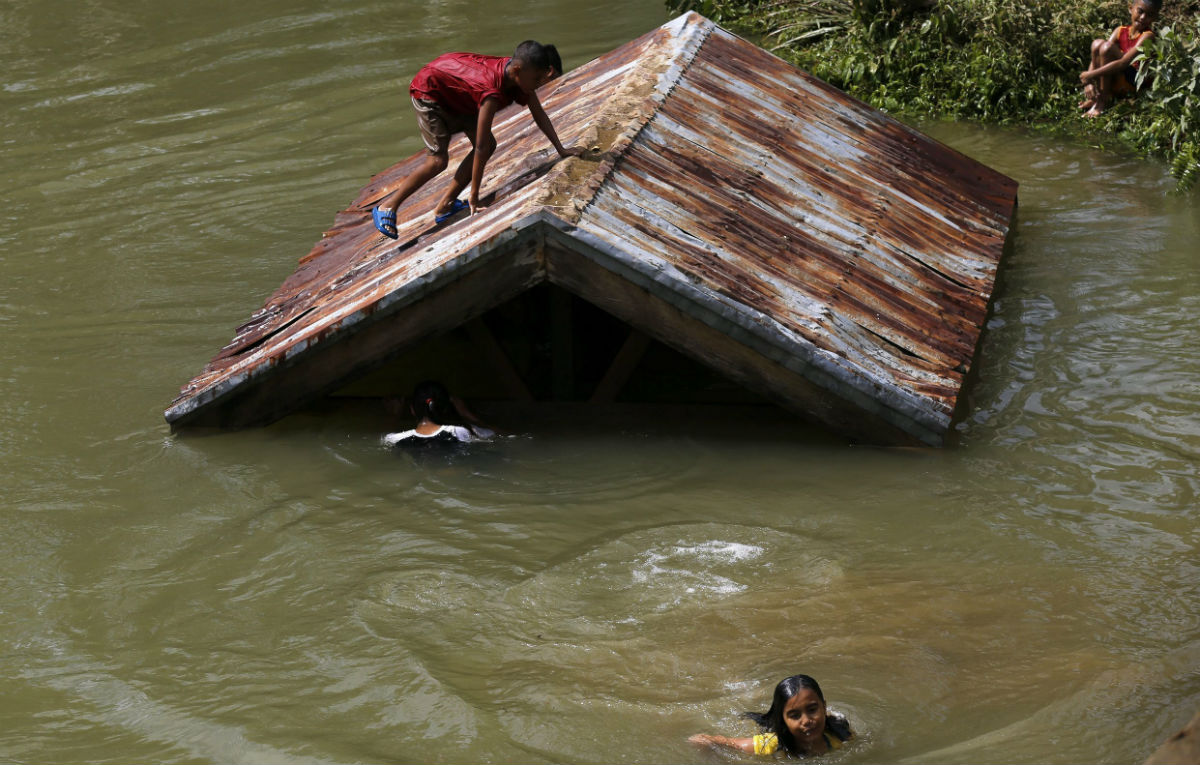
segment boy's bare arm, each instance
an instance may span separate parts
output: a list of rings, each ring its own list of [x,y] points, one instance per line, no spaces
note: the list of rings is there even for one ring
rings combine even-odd
[[[474,154],[470,190],[468,201],[473,215],[481,207],[479,200],[479,193],[483,178],[484,170],[493,150],[493,144],[491,136],[492,123],[499,106],[498,100],[493,98],[487,98],[483,102],[478,115],[474,148]]]
[[[531,92],[528,96],[528,107],[537,126],[545,134],[561,157],[578,156],[582,153],[582,149],[575,147],[568,149],[563,147],[549,118],[546,114],[536,94]]]

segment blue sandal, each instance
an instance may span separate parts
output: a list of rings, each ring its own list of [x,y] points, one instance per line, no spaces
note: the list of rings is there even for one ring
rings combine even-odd
[[[372,212],[373,221],[376,229],[385,236],[392,239],[398,239],[398,231],[396,225],[396,215],[395,211],[386,212],[379,207],[375,207]]]
[[[469,204],[463,200],[455,198],[452,203],[449,211],[435,216],[435,223],[439,225],[443,223],[458,213],[468,208]]]

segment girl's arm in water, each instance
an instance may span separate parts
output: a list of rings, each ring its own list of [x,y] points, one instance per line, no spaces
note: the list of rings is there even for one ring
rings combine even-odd
[[[450,400],[455,410],[460,417],[466,421],[472,424],[486,427],[483,422],[479,420],[467,406],[463,400],[455,396],[451,395]]]
[[[494,427],[484,423],[469,409],[463,400],[452,395],[450,399],[453,406],[458,415],[469,425],[469,429],[475,431],[476,434],[485,438],[489,438],[497,434],[503,432]]]
[[[713,745],[722,746],[742,751],[751,754],[755,753],[754,743],[753,738],[731,738],[719,735],[705,734],[697,734],[689,737],[688,741],[692,743],[713,746]]]

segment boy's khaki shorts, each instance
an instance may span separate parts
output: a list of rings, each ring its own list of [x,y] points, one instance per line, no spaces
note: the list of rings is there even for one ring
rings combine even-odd
[[[416,112],[418,125],[426,148],[432,154],[447,153],[450,140],[454,134],[462,132],[473,138],[476,125],[476,121],[473,116],[459,115],[448,112],[439,103],[412,97],[413,108]]]

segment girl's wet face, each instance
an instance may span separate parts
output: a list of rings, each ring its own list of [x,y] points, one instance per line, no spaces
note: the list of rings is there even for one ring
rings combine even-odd
[[[816,748],[820,751],[824,749],[823,735],[826,721],[826,706],[812,689],[803,688],[788,700],[784,707],[783,713],[784,721],[796,742],[804,749],[809,750]]]

